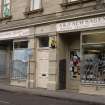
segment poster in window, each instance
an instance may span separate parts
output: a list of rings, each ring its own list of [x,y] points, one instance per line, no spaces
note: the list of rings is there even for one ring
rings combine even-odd
[[[50,37],[49,40],[49,47],[52,48],[56,48],[56,36],[52,36],[54,37]]]

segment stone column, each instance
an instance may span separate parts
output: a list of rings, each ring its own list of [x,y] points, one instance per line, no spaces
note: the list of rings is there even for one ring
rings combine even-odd
[[[36,67],[35,60],[35,38],[30,38],[28,44],[28,48],[32,50],[32,54],[29,58],[28,65],[27,80],[27,87],[30,88],[34,88],[35,84],[35,78],[34,80],[35,76],[35,67],[36,69],[35,65]]]
[[[57,88],[57,58],[56,53],[57,51],[57,47],[53,48],[50,47],[49,52],[49,70],[48,83],[48,90],[56,90]],[[50,40],[54,39],[57,44],[56,38],[57,38],[55,34],[55,36],[53,35],[52,34],[49,38]]]

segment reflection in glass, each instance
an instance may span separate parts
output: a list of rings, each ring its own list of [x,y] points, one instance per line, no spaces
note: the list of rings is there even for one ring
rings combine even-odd
[[[27,49],[15,49],[14,51],[13,62],[14,60],[13,65],[12,79],[26,79],[27,77],[27,72],[28,60],[28,56]]]
[[[105,83],[105,44],[91,44],[89,45],[83,46],[83,54],[82,65],[81,78],[82,82],[91,83],[97,83],[101,84]]]

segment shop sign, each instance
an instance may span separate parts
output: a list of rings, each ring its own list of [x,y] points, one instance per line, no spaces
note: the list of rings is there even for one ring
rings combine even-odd
[[[10,39],[18,37],[24,37],[30,35],[30,29],[26,28],[28,29],[25,29],[17,30],[13,31],[1,32],[0,35],[0,40],[4,39],[8,39],[9,38]]]
[[[105,26],[105,16],[100,16],[102,17],[98,17],[83,19],[77,20],[68,22],[60,23],[59,23],[56,25],[57,31],[67,31],[71,30],[80,29],[93,28],[101,26]]]

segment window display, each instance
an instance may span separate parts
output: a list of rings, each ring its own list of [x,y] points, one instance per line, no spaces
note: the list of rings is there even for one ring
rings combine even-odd
[[[22,80],[26,80],[27,79],[27,75],[28,61],[29,57],[28,50],[29,52],[28,45],[28,41],[16,41],[18,42],[14,42],[14,46],[13,57],[13,68],[12,75],[12,79]]]
[[[105,83],[105,45],[103,44],[93,44],[85,46],[83,48],[83,56],[82,67],[81,78],[82,82],[97,83],[101,84]]]
[[[80,52],[77,50],[73,50],[75,51],[71,51],[70,54],[70,67],[69,68],[72,80],[73,79],[77,79],[79,77],[80,73]]]

